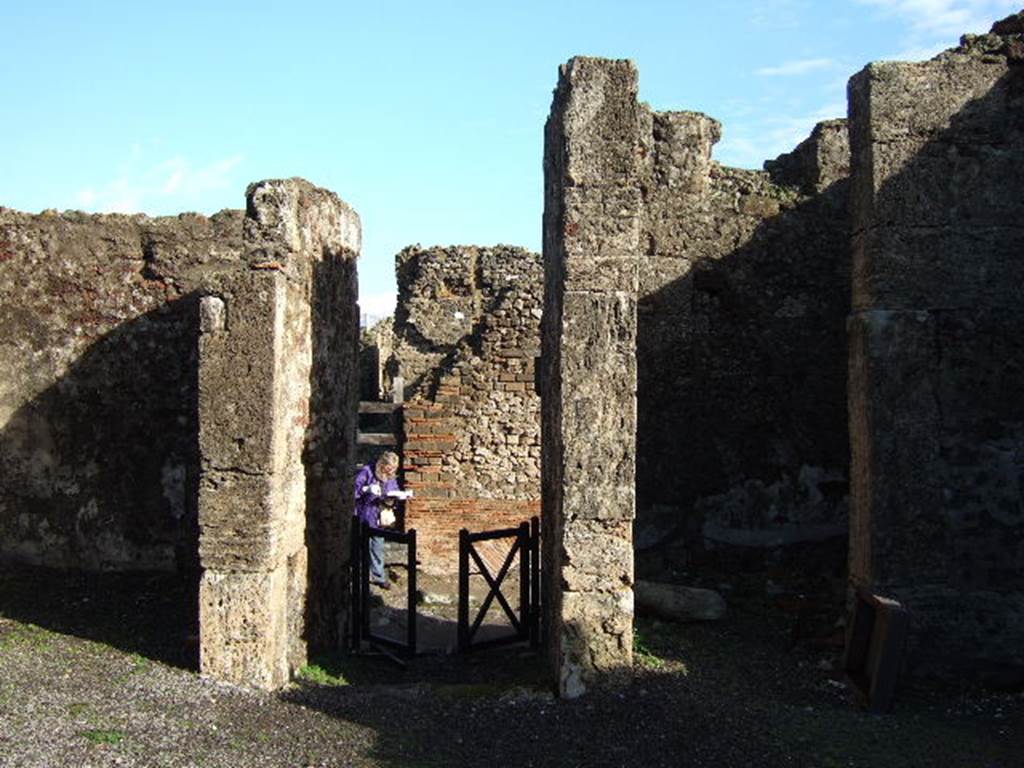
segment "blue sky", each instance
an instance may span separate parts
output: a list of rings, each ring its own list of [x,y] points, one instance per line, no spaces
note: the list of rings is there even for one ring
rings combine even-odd
[[[722,163],[753,168],[796,145],[818,120],[844,115],[847,78],[871,60],[926,58],[1024,6],[1024,0],[789,0],[587,2],[303,2],[64,2],[0,0],[0,144],[0,205],[33,212],[48,208],[164,214],[243,207],[245,185],[261,178],[301,176],[338,193],[361,214],[365,239],[360,271],[363,310],[375,316],[386,311],[394,291],[393,255],[407,244],[507,243],[540,249],[542,197],[542,131],[560,63],[577,54],[635,59],[640,69],[640,97],[656,108],[704,111],[725,124],[715,156]]]

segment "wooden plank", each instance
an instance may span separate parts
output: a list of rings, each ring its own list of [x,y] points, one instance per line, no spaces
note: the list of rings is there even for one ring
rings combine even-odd
[[[902,604],[871,592],[861,586],[856,591],[843,662],[844,670],[861,706],[873,712],[879,713],[891,710],[908,632],[909,614]]]
[[[370,536],[383,538],[384,540],[396,543],[409,544],[415,539],[414,529],[408,532],[404,532],[388,528],[379,528],[371,526],[367,526]]]
[[[394,434],[384,433],[363,433],[361,432],[357,434],[357,444],[364,445],[387,446],[397,446],[397,439]]]
[[[403,404],[399,403],[376,401],[360,401],[358,412],[361,414],[390,414],[401,409]]]
[[[458,602],[457,639],[458,648],[460,652],[466,652],[470,650],[471,638],[469,632],[469,553],[470,543],[468,538],[469,534],[468,530],[463,528],[459,534]]]
[[[408,531],[407,562],[407,642],[409,655],[415,657],[417,650],[417,537],[415,528]]]
[[[519,535],[521,529],[517,528],[498,529],[473,533],[468,533],[468,540],[473,543],[478,542],[502,538],[513,538]]]

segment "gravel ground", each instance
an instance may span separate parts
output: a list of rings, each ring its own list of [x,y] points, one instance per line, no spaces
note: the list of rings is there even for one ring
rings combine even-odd
[[[192,671],[194,646],[182,595],[161,577],[61,576],[39,572],[0,575],[0,766],[24,768],[39,766],[446,766],[451,765],[576,766],[1024,766],[1024,695],[903,684],[894,714],[879,717],[857,711],[831,669],[836,649],[794,642],[791,622],[782,614],[734,609],[727,620],[713,625],[674,625],[640,620],[636,666],[601,690],[572,702],[558,701],[547,694],[542,659],[523,649],[478,654],[465,659],[440,656],[422,658],[404,672],[378,656],[319,658],[294,687],[270,695],[206,681]]]

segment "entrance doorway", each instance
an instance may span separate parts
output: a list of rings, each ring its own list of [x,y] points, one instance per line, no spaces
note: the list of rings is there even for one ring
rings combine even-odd
[[[541,640],[540,529],[538,517],[516,527],[477,532],[464,529],[459,534],[459,568],[456,574],[419,573],[415,530],[401,531],[373,527],[357,520],[353,522],[351,564],[352,583],[348,646],[355,653],[368,649],[388,655],[403,664],[419,655],[447,655],[521,643],[537,649]],[[384,540],[391,587],[385,591],[371,584],[369,564],[370,540],[376,536]]]

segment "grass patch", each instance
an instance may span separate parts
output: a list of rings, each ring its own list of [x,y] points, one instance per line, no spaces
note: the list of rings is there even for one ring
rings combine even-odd
[[[634,629],[634,641],[633,645],[634,653],[634,659],[638,665],[651,669],[664,669],[667,665],[666,660],[656,654],[649,644],[648,640],[642,632],[638,629]]]
[[[125,734],[118,730],[96,729],[92,729],[81,733],[89,742],[98,745],[115,745],[121,743],[125,738]]]
[[[137,653],[132,653],[129,658],[131,665],[132,665],[131,674],[140,674],[148,672],[152,668],[153,664],[151,660]]]
[[[113,679],[119,684],[123,684],[130,680],[133,676],[145,674],[151,670],[154,666],[153,661],[136,652],[127,655],[127,660],[131,667],[125,672]],[[103,651],[110,651],[119,656],[123,654],[115,648],[102,644],[93,644],[98,646]]]
[[[13,648],[18,646],[27,647],[38,650],[45,650],[51,645],[52,639],[48,631],[38,626],[26,623],[16,625],[0,634],[0,648]]]
[[[634,662],[639,666],[647,669],[677,673],[686,676],[688,672],[687,665],[676,657],[678,650],[678,639],[673,636],[674,628],[657,622],[653,622],[642,627],[634,627]]]
[[[321,685],[340,686],[344,686],[349,685],[349,681],[341,674],[333,674],[316,664],[308,664],[299,671],[298,676],[301,680]]]

